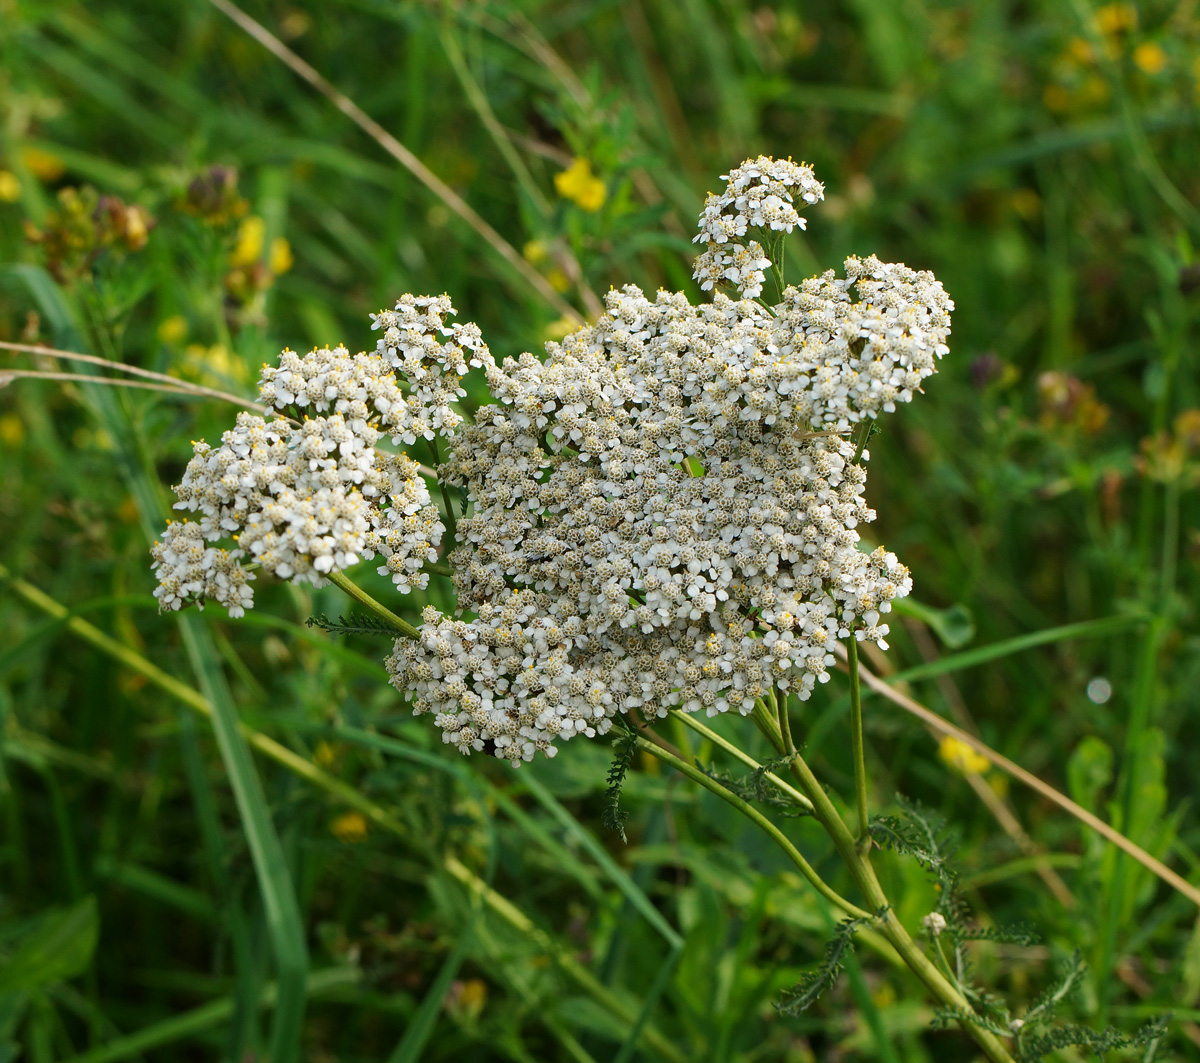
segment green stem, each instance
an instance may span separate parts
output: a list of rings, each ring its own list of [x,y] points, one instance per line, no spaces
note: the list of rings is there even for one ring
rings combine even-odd
[[[419,631],[376,600],[351,580],[342,572],[335,569],[328,574],[328,579],[346,593],[397,629],[399,633],[411,639],[418,639],[420,635]]]
[[[653,742],[639,735],[635,740],[639,748],[670,765],[682,774],[730,804],[762,829],[776,841],[818,893],[853,918],[872,918],[871,914],[843,898],[825,883],[781,830],[754,807],[694,767]]]
[[[439,472],[437,479],[446,514],[446,528],[450,542],[444,549],[449,550],[457,543],[457,523],[449,487],[441,478]],[[442,464],[436,437],[428,442],[434,458],[434,466],[435,472]]]
[[[847,642],[848,665],[849,669],[852,749],[859,831],[858,842],[860,852],[865,856],[870,849],[869,819],[862,719],[862,708],[856,634],[852,631]]]
[[[681,712],[677,709],[671,709],[668,714],[676,719],[728,753],[744,765],[756,771],[761,769],[762,765],[735,745],[704,724],[694,718],[694,714]],[[797,804],[811,811],[813,807],[811,801],[787,782],[772,772],[765,772],[764,777]]]
[[[871,865],[858,851],[856,840],[806,763],[797,751],[791,762],[792,769],[802,789],[814,803],[814,814],[829,834],[870,908],[881,913],[880,931],[933,996],[944,1005],[970,1013],[974,1011],[969,1001],[952,980],[948,979],[917,945],[892,909]],[[993,1034],[967,1022],[960,1022],[962,1027],[977,1043],[991,1063],[1013,1063],[1012,1057],[1005,1045]]]

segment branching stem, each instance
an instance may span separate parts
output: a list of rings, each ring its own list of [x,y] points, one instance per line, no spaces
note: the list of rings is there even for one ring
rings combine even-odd
[[[420,638],[420,632],[411,624],[401,618],[371,596],[339,570],[334,569],[328,575],[329,580],[365,607],[396,628],[398,633],[410,639]]]
[[[750,804],[682,759],[639,734],[636,740],[638,748],[654,756],[673,767],[679,772],[733,806],[775,840],[818,893],[852,918],[872,918],[870,913],[856,906],[838,894],[820,877],[795,846],[777,826]]]

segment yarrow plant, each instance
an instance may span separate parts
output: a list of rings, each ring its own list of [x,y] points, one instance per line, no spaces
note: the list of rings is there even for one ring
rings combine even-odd
[[[398,444],[439,437],[449,451],[437,478],[467,497],[449,561],[459,604],[457,617],[426,608],[418,639],[399,638],[387,665],[396,686],[464,753],[483,749],[517,763],[576,735],[604,734],[618,712],[662,716],[671,708],[748,714],[772,686],[805,698],[830,675],[832,641],[854,635],[886,647],[884,614],[912,588],[908,570],[888,551],[861,552],[859,527],[876,517],[863,498],[868,454],[849,439],[854,426],[910,400],[945,352],[952,303],[933,275],[870,259],[848,258],[843,279],[831,272],[784,290],[775,306],[756,300],[764,278],[730,263],[761,260],[760,244],[736,242],[758,227],[788,232],[803,223],[793,202],[815,203],[824,193],[807,165],[761,158],[730,172],[726,194],[709,198],[699,222],[708,249],[695,264],[704,288],[726,281],[744,296],[692,305],[685,294],[660,291],[652,300],[634,285],[609,293],[603,319],[549,345],[545,361],[528,353],[497,363],[474,325],[451,325],[449,299],[406,297],[373,318],[380,335],[375,352],[351,356],[345,348],[283,354],[279,368],[264,368],[259,394],[276,419],[242,414],[216,450],[200,442],[176,494],[198,520],[173,523],[154,551],[164,608],[212,599],[239,613],[252,604],[251,568],[312,584],[378,554],[401,590],[424,586],[446,529],[414,461],[376,448],[383,435]],[[468,368],[482,368],[494,400],[468,422],[453,408]]]
[[[833,979],[857,932],[874,926],[919,977],[947,1017],[968,1030],[991,1061],[1014,1058],[1003,1038],[1017,1036],[935,947],[929,957],[895,916],[869,861],[873,835],[930,866],[926,848],[884,819],[873,826],[868,817],[857,665],[858,641],[887,647],[887,614],[912,588],[910,573],[887,549],[862,550],[860,528],[876,517],[865,500],[867,439],[875,419],[912,400],[946,353],[953,304],[934,275],[868,256],[793,286],[783,283],[783,237],[806,224],[798,211],[823,199],[823,188],[807,165],[759,156],[730,171],[700,215],[695,278],[711,298],[695,304],[683,292],[611,290],[600,319],[533,353],[496,360],[474,324],[455,324],[449,298],[406,296],[374,316],[375,350],[353,355],[345,347],[284,354],[258,382],[266,417],[242,413],[216,449],[200,441],[175,494],[186,518],[170,524],[153,552],[163,610],[216,601],[237,616],[252,605],[257,572],[316,586],[335,581],[381,617],[396,642],[385,663],[391,680],[461,753],[484,752],[518,765],[577,736],[602,736],[619,720],[626,729],[610,779],[605,819],[621,830],[620,788],[636,747],[659,757],[733,805],[774,837],[817,891],[846,916],[821,968],[781,1002],[785,1012],[807,1006]],[[845,639],[850,677],[858,832],[851,831],[792,741],[787,705],[829,679],[837,641]],[[695,716],[732,712],[752,717],[780,754],[744,784],[693,765],[639,732],[670,713],[717,741]],[[862,894],[862,907],[838,895],[755,805],[782,802],[820,820]],[[452,615],[428,605],[414,628],[349,581],[345,571],[372,557],[402,592],[426,587],[433,570],[450,575],[457,598]],[[927,916],[927,935],[970,938],[957,906]],[[480,370],[493,401],[468,414],[462,378]],[[387,440],[397,447],[427,440],[436,468],[380,447]],[[763,298],[769,269],[775,279],[775,302]],[[799,790],[771,773],[787,767]],[[440,484],[441,507],[433,500],[427,479]]]

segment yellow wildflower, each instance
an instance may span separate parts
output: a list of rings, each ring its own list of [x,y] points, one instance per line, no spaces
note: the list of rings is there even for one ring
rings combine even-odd
[[[25,435],[25,427],[23,421],[18,415],[9,413],[0,417],[0,441],[7,446],[15,448],[23,442]]]
[[[607,199],[607,189],[603,181],[592,173],[591,166],[586,158],[577,157],[567,169],[555,175],[554,180],[556,189],[561,197],[569,199],[585,210],[591,212],[598,211]]]
[[[276,275],[280,275],[290,270],[295,263],[289,241],[283,237],[276,237],[271,241],[269,256],[269,265],[272,272]]]
[[[544,327],[542,331],[542,339],[548,341],[559,341],[579,328],[578,324],[571,318],[564,315]]]
[[[549,252],[545,242],[535,239],[527,242],[523,248],[523,256],[531,265],[537,265],[543,262],[548,258]]]
[[[444,1006],[447,1012],[457,1019],[473,1022],[482,1012],[488,996],[487,984],[481,979],[474,978],[465,980],[457,980],[452,983],[445,997]]]
[[[131,496],[126,496],[117,508],[117,516],[123,522],[129,524],[133,524],[139,519],[140,511],[136,500]]]
[[[1137,27],[1138,17],[1136,7],[1130,3],[1110,3],[1096,10],[1096,26],[1103,35],[1110,36],[1131,30]]]
[[[230,264],[234,266],[249,267],[259,260],[262,253],[265,233],[265,223],[261,217],[251,214],[240,223],[235,246],[230,255]]]
[[[1152,76],[1160,73],[1168,66],[1168,56],[1161,46],[1153,42],[1141,42],[1133,51],[1132,58],[1135,65],[1144,73]]]
[[[563,293],[569,290],[571,286],[570,280],[566,273],[561,269],[556,267],[548,271],[546,275],[547,280],[552,288],[557,292]]]
[[[347,843],[359,842],[366,837],[368,829],[365,817],[357,811],[351,811],[337,817],[330,823],[330,830],[338,840]]]
[[[15,175],[7,170],[0,170],[0,202],[15,202],[19,199],[21,191],[20,184]]]
[[[940,742],[938,752],[940,759],[950,767],[964,774],[981,774],[989,768],[990,762],[966,743],[948,734]]]
[[[317,745],[314,751],[314,761],[319,765],[327,768],[333,765],[336,759],[336,752],[332,744],[325,740],[321,740]]]
[[[48,151],[37,147],[27,146],[22,149],[20,153],[21,162],[34,176],[43,181],[51,182],[61,178],[65,171],[65,165],[59,157]]]
[[[172,345],[181,341],[187,335],[188,327],[186,319],[181,315],[173,315],[163,320],[159,325],[157,331],[158,338],[163,342]]]

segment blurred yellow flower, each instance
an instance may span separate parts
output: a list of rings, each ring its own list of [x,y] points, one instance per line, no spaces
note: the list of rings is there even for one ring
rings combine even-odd
[[[333,746],[327,740],[321,740],[316,746],[313,759],[319,765],[323,767],[330,767],[336,761],[336,753]]]
[[[1098,9],[1095,15],[1097,27],[1102,34],[1109,36],[1135,29],[1138,21],[1137,7],[1130,3],[1110,3]]]
[[[1043,102],[1048,110],[1061,113],[1070,109],[1071,103],[1071,97],[1069,93],[1063,86],[1056,84],[1048,84],[1043,91]]]
[[[283,237],[275,237],[271,242],[269,256],[269,265],[273,274],[280,275],[290,270],[295,263],[289,241]]]
[[[117,508],[117,516],[123,522],[129,524],[133,524],[139,519],[140,511],[136,500],[131,496],[126,496]]]
[[[569,334],[577,330],[580,326],[572,319],[564,315],[545,326],[542,331],[542,338],[546,341],[559,341]]]
[[[555,175],[554,182],[559,195],[572,201],[586,211],[595,212],[602,207],[607,197],[607,190],[603,181],[592,173],[591,166],[586,158],[577,157],[567,169]]]
[[[483,1010],[488,996],[487,984],[480,978],[454,981],[446,994],[444,1005],[447,1012],[456,1018],[470,1022],[476,1020]]]
[[[523,256],[530,264],[537,265],[544,261],[548,258],[549,253],[545,243],[543,241],[534,239],[527,242],[523,248]]]
[[[251,214],[240,223],[235,246],[229,257],[230,264],[234,266],[249,267],[259,260],[263,250],[265,231],[265,223],[261,217]]]
[[[187,335],[188,327],[186,319],[181,315],[173,315],[163,320],[159,325],[157,331],[158,338],[163,342],[172,345],[178,343]]]
[[[1161,46],[1153,42],[1141,42],[1133,51],[1132,58],[1135,65],[1144,73],[1150,75],[1156,75],[1162,72],[1168,65],[1168,56]]]
[[[0,202],[14,202],[18,200],[21,192],[20,183],[14,174],[7,170],[0,170]]]
[[[1067,42],[1066,55],[1077,64],[1086,65],[1093,62],[1095,53],[1091,43],[1080,37],[1074,36]]]
[[[28,146],[21,149],[20,158],[23,165],[36,177],[40,180],[49,182],[59,179],[65,172],[65,165],[59,157],[43,149]]]
[[[546,277],[549,283],[554,290],[561,293],[568,291],[571,287],[571,283],[569,278],[564,271],[558,268],[553,268],[547,272]]]
[[[10,447],[17,447],[23,442],[25,435],[25,427],[23,421],[18,415],[9,413],[0,417],[0,443]]]
[[[366,837],[368,829],[366,818],[360,813],[353,810],[337,817],[329,823],[331,832],[339,841],[347,843],[359,842]]]
[[[243,359],[219,343],[208,348],[201,344],[190,344],[185,349],[182,357],[176,365],[168,369],[168,375],[194,380],[205,385],[218,387],[227,386],[229,382],[244,383],[249,379],[249,371]]]
[[[938,752],[940,759],[951,768],[965,774],[981,774],[989,768],[990,762],[966,743],[948,734],[940,742]]]

